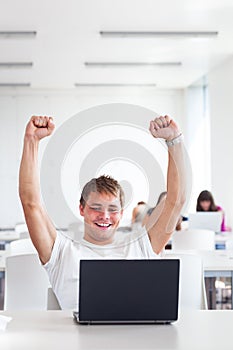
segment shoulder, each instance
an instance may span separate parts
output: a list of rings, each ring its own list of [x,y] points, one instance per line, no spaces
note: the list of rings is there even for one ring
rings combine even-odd
[[[217,205],[217,211],[223,211],[223,208],[221,206]]]
[[[71,253],[69,252],[74,249],[74,244],[72,240],[68,237],[64,235],[61,231],[57,231],[56,239],[55,240],[51,255],[50,260],[43,266],[47,267],[53,265],[51,266],[58,264],[60,260],[61,262],[61,257],[65,257],[63,256]]]

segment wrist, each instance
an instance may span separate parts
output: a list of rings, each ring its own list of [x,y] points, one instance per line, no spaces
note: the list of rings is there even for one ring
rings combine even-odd
[[[166,139],[165,141],[168,147],[174,146],[174,145],[179,143],[183,141],[183,135],[180,131],[180,133],[178,133],[175,137]]]
[[[182,133],[180,130],[178,130],[173,133],[175,134],[173,134],[166,139],[166,141],[170,141],[180,136]]]
[[[24,144],[27,145],[25,144],[30,145],[35,145],[33,146],[37,147],[39,146],[39,142],[40,140],[35,135],[25,134],[24,139]]]

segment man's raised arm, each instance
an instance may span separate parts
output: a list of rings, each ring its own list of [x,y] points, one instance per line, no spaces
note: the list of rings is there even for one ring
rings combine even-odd
[[[42,204],[41,198],[38,165],[38,149],[40,140],[45,137],[51,135],[55,127],[51,117],[41,117],[33,116],[28,123],[25,131],[23,152],[21,162],[19,176],[19,193],[24,212],[25,218],[32,241],[37,251],[42,262],[45,263],[49,260],[56,237],[56,230]]]
[[[152,247],[156,254],[160,253],[168,241],[172,233],[175,229],[180,213],[185,201],[186,193],[186,173],[184,155],[184,147],[180,130],[176,123],[167,116],[154,119],[156,120],[150,122],[150,131],[153,137],[158,138],[162,138],[167,141],[168,151],[168,161],[167,184],[167,193],[166,200],[161,203],[155,208],[146,225],[146,228],[149,235]]]

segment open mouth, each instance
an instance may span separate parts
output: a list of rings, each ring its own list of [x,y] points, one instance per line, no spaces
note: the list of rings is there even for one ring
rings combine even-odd
[[[97,223],[96,221],[95,225],[100,228],[104,230],[105,230],[111,227],[113,225],[109,223]]]

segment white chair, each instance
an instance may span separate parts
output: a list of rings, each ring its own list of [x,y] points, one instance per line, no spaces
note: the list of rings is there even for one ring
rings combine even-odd
[[[231,239],[227,239],[225,243],[225,248],[226,250],[230,250],[233,251],[233,238],[229,238]]]
[[[17,223],[15,226],[15,231],[19,236],[20,239],[27,238],[29,238],[29,234],[27,225],[25,224],[27,223]]]
[[[11,255],[27,254],[32,253],[37,254],[37,252],[30,238],[24,238],[26,239],[21,239],[10,242],[8,246],[8,254]]]
[[[61,308],[59,304],[58,300],[51,287],[48,288],[47,301],[47,310],[61,310]]]
[[[215,248],[215,235],[214,231],[207,230],[193,229],[194,230],[189,230],[175,231],[173,235],[172,236],[172,250],[214,250]]]
[[[84,233],[84,224],[82,223],[77,222],[73,222],[68,225],[68,232],[74,237],[70,237],[72,238],[76,241],[81,241],[83,237]]]
[[[48,288],[50,285],[47,274],[41,264],[37,255],[35,254],[20,254],[6,257],[5,284],[4,310],[47,310],[47,300]]]
[[[207,309],[207,302],[205,286],[204,278],[204,274],[202,260],[201,256],[197,255],[176,253],[165,253],[163,258],[172,259],[178,258],[180,261],[180,273],[179,296],[179,303],[180,309]]]

